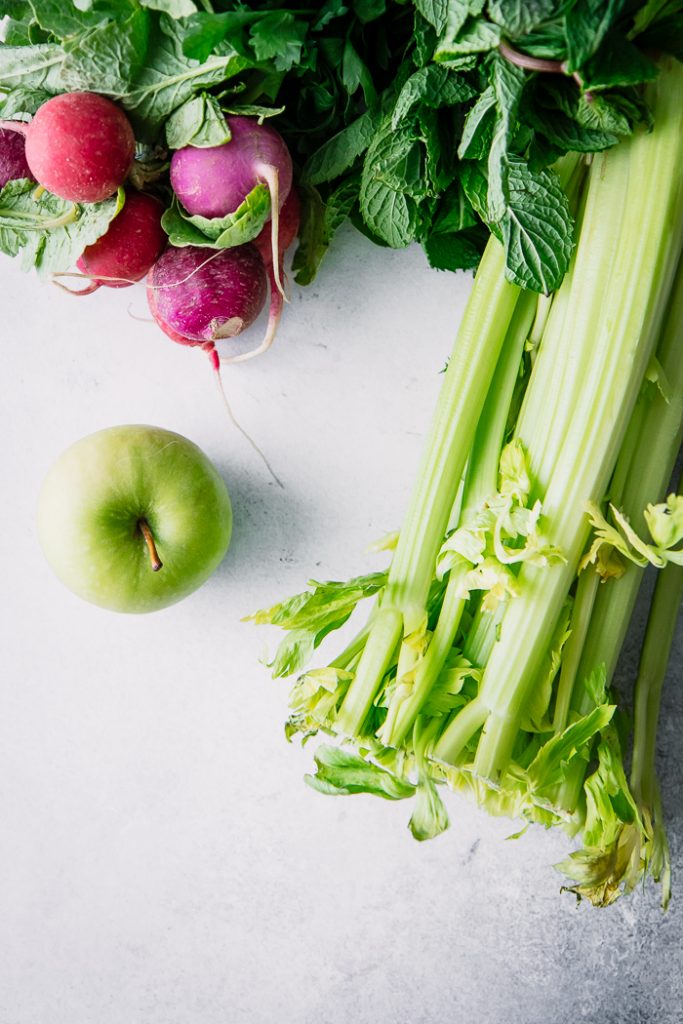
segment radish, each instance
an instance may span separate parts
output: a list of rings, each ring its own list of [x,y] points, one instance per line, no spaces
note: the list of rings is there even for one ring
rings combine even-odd
[[[124,207],[111,223],[105,235],[86,248],[77,262],[78,269],[91,278],[90,286],[74,294],[80,295],[89,294],[101,286],[120,288],[129,286],[145,276],[159,256],[166,244],[167,237],[161,226],[162,205],[154,196],[128,189]]]
[[[198,346],[209,355],[223,402],[231,421],[258,454],[277,484],[283,486],[261,449],[236,420],[224,390],[220,374],[221,360],[215,346],[216,340],[235,336],[252,324],[264,306],[266,294],[266,276],[264,264],[257,250],[250,243],[234,248],[214,250],[194,246],[180,247],[169,246],[148,273],[147,284],[148,304],[154,320],[170,339],[181,345]]]
[[[278,265],[278,252],[279,212],[289,194],[292,183],[292,160],[284,140],[274,128],[246,116],[230,116],[226,119],[232,136],[230,141],[218,147],[199,148],[188,146],[175,152],[171,160],[170,173],[171,184],[178,198],[188,213],[210,218],[226,216],[238,209],[246,197],[258,184],[265,183],[268,187],[271,199],[270,231],[272,262],[277,289],[283,294]]]
[[[38,183],[58,197],[75,202],[98,202],[111,196],[123,182],[130,171],[134,159],[135,141],[132,128],[125,114],[111,101],[95,93],[73,92],[53,97],[43,104],[29,123],[3,122],[2,126],[25,135],[27,164]]]
[[[21,132],[0,127],[0,188],[4,187],[9,181],[17,179],[32,179],[33,177],[26,161],[25,152],[25,142]]]
[[[156,321],[174,340],[186,345],[199,345],[210,354],[215,366],[217,359],[214,342],[219,339],[235,337],[254,322],[264,306],[267,288],[265,268],[257,250],[250,244],[217,251],[194,246],[180,248],[169,246],[149,271],[147,292],[150,309]]]

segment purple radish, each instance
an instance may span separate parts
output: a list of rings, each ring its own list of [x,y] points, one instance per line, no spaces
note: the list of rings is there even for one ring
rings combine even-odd
[[[4,187],[9,181],[17,179],[34,179],[25,157],[25,141],[22,132],[0,128],[0,188]]]
[[[169,246],[150,270],[147,279],[147,293],[149,308],[156,323],[169,338],[178,344],[199,347],[209,355],[225,407],[232,422],[259,455],[278,485],[283,486],[262,451],[235,419],[221,381],[221,360],[215,346],[217,340],[236,336],[256,319],[264,306],[266,295],[266,271],[260,255],[251,244],[228,249],[216,250],[192,246],[181,248]]]
[[[217,250],[193,246],[181,248],[169,246],[153,266],[148,276],[147,292],[150,311],[163,330],[170,329],[173,339],[184,344],[201,346],[210,353],[215,353],[214,341],[236,336],[253,323],[263,308],[267,292],[265,266],[256,249],[249,244],[233,248]]]
[[[230,141],[218,147],[199,148],[188,146],[173,154],[170,169],[170,179],[174,192],[189,214],[211,218],[227,216],[237,210],[247,196],[258,184],[265,183],[268,187],[271,199],[271,250],[277,288],[282,293],[278,262],[279,212],[290,192],[292,181],[292,160],[286,145],[279,133],[269,125],[258,123],[255,119],[242,116],[230,116],[226,119],[232,136]]]

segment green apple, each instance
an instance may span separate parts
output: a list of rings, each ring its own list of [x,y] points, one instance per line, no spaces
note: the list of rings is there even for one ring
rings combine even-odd
[[[49,563],[65,585],[83,599],[115,611],[137,613],[155,611],[178,601],[205,582],[225,556],[231,538],[232,512],[227,488],[211,462],[196,445],[181,435],[154,426],[126,425],[101,430],[78,441],[59,457],[45,480],[39,500],[38,525],[40,541]]]

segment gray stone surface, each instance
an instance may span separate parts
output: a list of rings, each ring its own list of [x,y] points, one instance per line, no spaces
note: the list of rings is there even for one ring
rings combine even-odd
[[[223,416],[204,357],[175,346],[125,312],[146,316],[141,288],[71,301],[3,262],[4,384],[0,414],[3,492],[0,514],[2,561],[0,782],[0,1024],[464,1024],[679,1024],[683,1017],[683,805],[681,781],[683,718],[682,642],[679,635],[664,696],[660,761],[674,867],[672,907],[662,916],[653,886],[599,912],[561,893],[554,864],[568,851],[563,834],[536,830],[510,843],[511,822],[488,819],[456,796],[449,800],[452,828],[432,844],[415,844],[406,828],[407,808],[366,798],[326,799],[301,784],[312,756],[282,739],[287,685],[272,682],[257,660],[274,636],[238,622],[241,615],[300,588],[309,575],[335,578],[379,564],[365,548],[400,520],[469,280],[427,270],[419,250],[381,252],[345,231],[314,287],[295,293],[271,356],[225,375],[236,413],[266,451],[286,487],[279,491]],[[200,592],[176,607],[147,619],[113,616],[82,604],[53,580],[38,551],[33,519],[38,488],[46,469],[65,445],[94,429],[117,422],[154,422],[189,435],[217,461],[233,493],[236,516],[234,547],[220,571]],[[633,680],[642,606],[619,671],[625,687]]]

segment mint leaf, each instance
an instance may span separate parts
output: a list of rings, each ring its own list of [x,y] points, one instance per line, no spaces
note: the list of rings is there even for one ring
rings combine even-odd
[[[510,157],[508,167],[508,195],[507,208],[500,225],[506,249],[506,277],[519,286],[548,294],[559,285],[568,267],[573,249],[573,224],[567,199],[554,172],[548,169],[533,174],[522,158]]]
[[[566,13],[564,21],[567,50],[567,69],[570,73],[580,70],[583,65],[599,48],[609,30],[626,8],[627,0],[577,0]]]
[[[537,107],[526,111],[525,118],[553,146],[560,152],[574,151],[579,152],[597,152],[611,147],[619,141],[619,136],[611,132],[600,131],[585,127],[556,110],[545,110]]]
[[[353,96],[360,86],[362,90],[365,102],[368,106],[372,106],[377,101],[377,96],[370,71],[354,47],[351,41],[347,38],[343,51],[341,80],[349,96]]]
[[[309,186],[301,189],[302,197],[302,215],[298,246],[292,262],[292,268],[297,284],[308,285],[315,277],[322,260],[336,231],[349,216],[358,196],[359,180],[355,176],[345,181],[323,202],[317,190]]]
[[[424,171],[421,170],[421,162],[417,164],[420,177],[416,184],[409,188],[403,186],[413,197],[419,200],[426,196],[437,197],[450,185],[456,175],[454,155],[450,147],[450,137],[444,126],[444,121],[435,110],[422,105],[415,130],[417,137],[424,147]],[[420,158],[420,149],[416,148],[415,157]]]
[[[391,247],[402,248],[416,238],[419,220],[417,203],[410,192],[420,193],[423,179],[420,171],[419,154],[415,141],[409,133],[392,131],[390,121],[386,120],[367,151],[362,172],[359,199],[361,213],[369,229]]]
[[[554,16],[562,5],[558,0],[488,0],[488,12],[491,19],[496,23],[508,34],[515,37],[529,32],[548,18]]]
[[[361,116],[328,140],[310,156],[304,168],[303,178],[315,185],[328,181],[332,181],[344,173],[367,148],[375,135],[380,116],[374,111],[367,111]]]
[[[219,146],[230,140],[231,134],[224,114],[217,99],[210,94],[203,92],[189,100],[171,114],[165,124],[166,143],[170,149],[177,150],[189,145],[200,148]]]
[[[508,150],[517,119],[517,113],[526,77],[523,70],[513,65],[499,55],[495,55],[491,65],[491,82],[496,101],[497,116],[489,152],[488,163],[489,190],[488,197],[488,220],[495,222],[500,221],[506,212],[508,188],[507,182],[509,157]]]
[[[472,19],[454,33],[448,23],[444,35],[438,42],[434,57],[435,61],[448,61],[455,57],[462,55],[485,52],[495,48],[499,45],[502,34],[501,28],[487,21]]]
[[[476,95],[477,90],[468,82],[449,68],[433,64],[418,70],[407,79],[398,96],[392,116],[392,128],[396,128],[402,119],[408,115],[417,104],[424,104],[433,108],[449,107],[467,101]]]
[[[473,270],[478,266],[487,238],[486,231],[482,228],[444,234],[432,234],[422,244],[430,266],[435,269],[451,271],[464,270]]]
[[[621,86],[637,85],[655,80],[658,73],[656,65],[620,32],[612,30],[606,36],[599,50],[582,66],[583,88],[591,90],[606,89]]]
[[[321,745],[315,752],[316,775],[304,775],[305,782],[319,792],[330,795],[348,795],[360,793],[366,793],[392,800],[404,799],[415,794],[415,788],[412,784],[369,762],[357,754],[339,747]]]
[[[629,34],[631,38],[637,36],[646,30],[649,26],[667,19],[676,13],[680,13],[680,0],[647,0],[644,4],[639,8],[634,17],[633,29]]]
[[[432,219],[432,229],[434,233],[451,233],[460,231],[465,228],[477,226],[479,222],[473,211],[460,181],[456,181],[441,198],[437,210]]]
[[[439,34],[445,29],[449,6],[448,0],[415,0],[415,7],[420,13]]]
[[[183,212],[177,200],[174,200],[171,206],[162,216],[162,226],[169,236],[169,241],[176,246],[194,245],[219,249],[229,248],[249,242],[259,234],[268,217],[271,207],[269,190],[265,184],[259,184],[248,194],[243,202],[233,213],[221,218],[208,218],[197,215],[189,216]]]
[[[475,163],[467,163],[462,166],[460,180],[468,200],[475,211],[483,221],[488,222],[488,183],[486,175],[480,165]],[[500,228],[497,224],[488,224],[497,238],[502,239]]]
[[[488,151],[493,133],[496,105],[496,92],[490,84],[481,94],[466,116],[458,149],[458,158],[463,159],[481,159]]]

